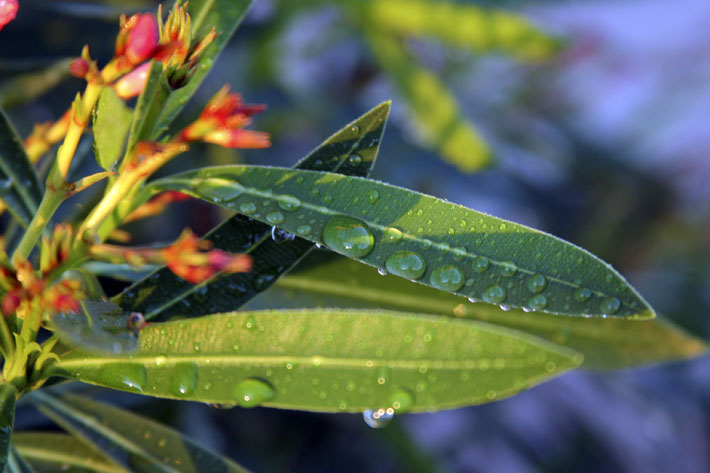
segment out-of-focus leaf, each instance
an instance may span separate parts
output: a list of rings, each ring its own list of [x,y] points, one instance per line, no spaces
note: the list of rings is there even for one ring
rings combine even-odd
[[[359,412],[369,409],[391,408],[403,411],[427,411],[479,404],[506,397],[575,367],[582,361],[582,356],[570,350],[519,332],[474,321],[386,311],[351,311],[334,309],[326,310],[235,312],[151,325],[140,331],[140,349],[131,357],[95,356],[83,351],[67,353],[54,366],[54,374],[90,383],[162,397],[253,407],[259,405],[290,409],[332,412]],[[128,388],[126,379],[131,379],[132,388]]]
[[[404,35],[429,37],[440,40],[452,45],[469,48],[476,52],[500,51],[522,60],[538,60],[548,58],[559,49],[560,43],[531,24],[525,17],[512,12],[496,9],[489,9],[474,5],[444,1],[414,0],[370,0],[355,2],[365,16],[367,23],[385,31]]]
[[[4,471],[7,464],[8,457],[14,425],[15,407],[17,391],[14,385],[4,381],[0,386],[0,471]]]
[[[170,91],[164,77],[161,77],[163,70],[162,64],[157,61],[153,61],[148,72],[144,88],[139,97],[137,103],[133,116],[133,120],[130,127],[129,136],[125,156],[129,155],[139,141],[147,140],[151,133],[155,128],[155,122],[163,110],[164,102]]]
[[[0,106],[8,108],[14,106],[24,103],[33,101],[50,89],[54,87],[63,79],[68,76],[69,68],[72,59],[61,59],[48,66],[41,70],[17,75],[8,80],[4,81],[0,84]]]
[[[164,107],[153,135],[155,139],[167,129],[205,78],[222,50],[238,27],[252,3],[252,0],[191,0],[187,5],[187,11],[191,16],[193,37],[199,38],[215,26],[217,35],[211,44],[202,52],[199,66],[187,85],[173,92]]]
[[[326,246],[332,250],[394,274],[448,292],[496,304],[564,315],[650,318],[655,315],[648,303],[609,265],[585,250],[561,239],[528,227],[481,213],[443,200],[406,189],[367,179],[330,173],[257,166],[221,166],[186,172],[155,181],[144,189],[146,196],[167,190],[177,190],[232,210],[247,213],[252,217]]]
[[[56,313],[50,319],[50,327],[56,331],[65,344],[83,347],[93,351],[112,353],[125,353],[133,351],[137,346],[137,339],[135,333],[128,328],[128,317],[119,306],[106,301],[86,300],[81,302],[82,310],[78,313]]]
[[[0,108],[0,198],[16,218],[23,226],[27,226],[35,213],[39,204],[42,195],[37,175],[25,151],[21,140],[17,134],[5,113]]]
[[[249,302],[248,308],[253,309],[316,307],[373,308],[421,312],[455,317],[470,318],[522,331],[578,351],[584,355],[583,368],[596,370],[625,368],[647,363],[655,363],[697,356],[707,349],[705,344],[662,318],[640,321],[636,320],[563,317],[539,313],[526,313],[521,310],[504,311],[492,305],[472,303],[461,298],[390,275],[382,276],[373,268],[340,256],[314,254],[302,262],[300,266],[277,281],[272,287]]]
[[[116,94],[113,88],[105,87],[101,93],[98,103],[93,115],[93,124],[92,128],[94,139],[94,147],[97,163],[107,171],[113,170],[115,163],[121,158],[126,138],[132,123],[132,111]]]
[[[37,473],[54,473],[58,472],[83,473],[128,473],[128,471],[109,460],[98,450],[91,445],[69,435],[54,433],[28,433],[20,432],[13,435],[13,442],[19,452],[34,468]]]
[[[14,445],[11,444],[8,458],[7,469],[8,473],[36,473],[35,471],[25,460],[17,451]],[[14,443],[14,436],[13,441]]]
[[[269,286],[314,246],[310,241],[297,237],[290,239],[291,235],[276,235],[277,241],[272,238],[272,226],[241,216],[234,216],[204,236],[218,248],[227,251],[249,253],[253,258],[254,266],[249,273],[218,275],[200,284],[195,285],[181,279],[168,269],[164,268],[131,286],[116,298],[116,302],[128,310],[142,312],[148,319],[165,318],[178,315],[190,317],[233,310]],[[388,102],[379,105],[334,134],[295,166],[299,169],[321,169],[349,175],[368,176],[374,164],[390,107]]]
[[[134,282],[140,280],[160,268],[160,266],[154,265],[145,265],[138,268],[133,265],[127,264],[116,264],[97,261],[91,261],[84,264],[82,268],[94,275],[108,277],[121,281]]]
[[[391,78],[398,91],[406,101],[410,109],[416,130],[420,139],[425,146],[437,151],[444,160],[454,165],[464,172],[475,172],[492,163],[492,152],[473,125],[466,120],[458,106],[456,99],[440,80],[431,72],[419,66],[403,47],[400,40],[392,36],[371,30],[366,31],[373,52],[381,65]]]
[[[119,465],[134,473],[152,473],[156,472],[171,473],[228,473],[245,472],[246,470],[235,463],[204,448],[171,429],[151,420],[123,410],[76,395],[67,395],[60,397],[47,392],[35,391],[30,399],[42,412],[68,431],[94,446]]]

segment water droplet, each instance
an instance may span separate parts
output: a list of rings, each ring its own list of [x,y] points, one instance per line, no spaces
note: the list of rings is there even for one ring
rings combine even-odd
[[[498,285],[494,285],[486,289],[483,293],[483,299],[488,302],[493,303],[500,303],[504,301],[506,297],[506,292],[503,288]]]
[[[222,202],[234,200],[244,193],[244,188],[237,182],[232,179],[212,178],[202,181],[196,188],[197,193],[204,195],[207,198],[209,198],[216,202]]]
[[[535,274],[528,279],[527,284],[528,289],[533,293],[536,294],[543,291],[547,284],[547,280],[544,275],[539,274]]]
[[[406,250],[402,250],[394,253],[389,256],[385,263],[387,270],[391,273],[411,280],[418,279],[423,276],[426,270],[426,264],[422,258],[417,253]]]
[[[546,297],[542,294],[538,294],[530,299],[528,302],[529,307],[534,310],[539,310],[543,309],[547,306],[548,302]]]
[[[600,309],[603,314],[613,314],[617,312],[621,307],[621,303],[619,299],[615,297],[610,297],[601,302]]]
[[[295,238],[295,234],[287,232],[287,231],[280,229],[276,227],[272,227],[272,233],[271,231],[272,240],[278,243],[282,243],[284,242],[293,240]]]
[[[450,226],[447,230],[447,234],[452,236],[455,235],[455,229],[451,227]]]
[[[408,391],[403,389],[399,389],[390,396],[388,400],[388,405],[392,407],[396,412],[400,413],[407,412],[411,408],[414,403],[414,398],[412,394]]]
[[[102,366],[99,370],[98,377],[101,383],[116,387],[116,388],[136,392],[143,392],[146,385],[147,379],[145,367],[141,364],[131,363],[123,363],[109,364]]]
[[[431,284],[435,287],[449,292],[456,291],[462,287],[464,283],[464,277],[461,271],[455,266],[446,265],[437,268],[432,271],[430,278]]]
[[[372,204],[376,203],[379,199],[379,192],[374,189],[369,191],[367,195],[368,199]]]
[[[357,125],[352,125],[350,128],[351,132],[355,133],[356,134],[360,133],[360,127]]]
[[[362,162],[362,157],[357,154],[353,154],[349,156],[348,160],[351,165],[356,166],[360,165]]]
[[[197,365],[193,362],[180,362],[175,365],[171,378],[173,395],[174,394],[181,397],[193,395],[198,381],[198,376]]]
[[[324,228],[322,237],[323,241],[330,249],[350,257],[359,258],[363,257],[369,254],[374,247],[374,237],[371,231],[365,223],[352,217],[338,215],[330,218]]]
[[[246,319],[243,327],[249,330],[253,330],[256,326],[257,325],[256,321],[253,316],[249,315]]]
[[[297,227],[297,233],[303,235],[310,235],[312,231],[311,227],[308,225],[301,225]]]
[[[506,262],[501,263],[500,270],[501,275],[502,275],[506,277],[511,277],[516,274],[517,270],[518,269],[516,264],[510,261]]]
[[[575,300],[579,302],[585,302],[591,299],[592,295],[592,291],[586,288],[580,288],[575,291],[574,296]]]
[[[234,398],[237,402],[239,406],[246,408],[252,408],[258,406],[264,402],[274,398],[275,392],[274,388],[269,384],[262,380],[254,378],[242,380],[236,387],[233,392]]]
[[[490,266],[490,262],[487,257],[479,256],[477,257],[476,257],[473,263],[473,267],[474,271],[478,273],[482,273],[486,271],[489,267]]]
[[[240,203],[239,209],[241,213],[248,215],[253,214],[257,211],[257,207],[255,203],[251,202],[245,202],[241,204]]]
[[[325,194],[327,195],[323,196],[323,201],[326,203],[331,203],[333,199],[333,196],[329,194]]]
[[[457,247],[452,250],[452,253],[453,257],[456,261],[460,261],[462,260],[466,257],[467,253],[467,249],[464,247]]]
[[[389,227],[391,228],[387,228],[384,232],[384,237],[385,241],[392,242],[398,242],[402,240],[403,236],[402,232],[398,229],[394,227]]]
[[[277,201],[280,208],[286,211],[292,212],[297,210],[301,207],[302,203],[299,199],[293,196],[289,195],[283,195],[278,197]]]
[[[382,276],[385,276],[389,274],[389,271],[387,269],[383,268],[379,268],[377,269],[378,273]]]
[[[282,213],[278,211],[273,211],[275,212],[271,212],[266,215],[266,221],[271,224],[274,225],[279,224],[284,222],[284,217]]]
[[[365,422],[369,427],[378,429],[386,427],[391,421],[394,416],[394,409],[390,407],[386,409],[382,408],[375,410],[367,410],[363,412],[363,418]]]

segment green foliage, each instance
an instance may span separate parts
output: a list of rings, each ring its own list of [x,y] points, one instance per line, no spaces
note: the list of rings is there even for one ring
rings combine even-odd
[[[93,120],[94,149],[97,162],[103,169],[110,171],[120,158],[123,152],[126,138],[132,123],[133,111],[125,105],[124,101],[118,98],[115,91],[111,88],[105,88],[102,92],[95,110]]]
[[[59,471],[94,473],[127,473],[125,469],[108,460],[102,453],[91,445],[67,434],[28,432],[20,432],[13,437],[13,443],[20,455],[28,461],[37,473],[51,473]]]
[[[4,383],[0,385],[0,471],[4,470],[7,463],[10,446],[10,440],[14,426],[15,406],[17,391],[14,385],[10,383]]]

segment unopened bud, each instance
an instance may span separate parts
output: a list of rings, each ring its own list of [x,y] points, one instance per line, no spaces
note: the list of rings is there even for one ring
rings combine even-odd
[[[80,79],[84,79],[89,70],[89,63],[85,59],[81,58],[77,58],[69,64],[69,71],[71,75]]]
[[[135,24],[128,34],[126,45],[125,55],[130,63],[136,65],[141,63],[152,57],[158,47],[159,39],[159,35],[157,22],[154,16],[150,14],[140,14],[135,21]]]
[[[151,63],[147,62],[120,78],[116,83],[114,87],[117,94],[121,99],[126,99],[134,97],[140,94],[144,89]]]
[[[0,31],[7,24],[13,20],[16,16],[19,6],[17,0],[0,0]]]

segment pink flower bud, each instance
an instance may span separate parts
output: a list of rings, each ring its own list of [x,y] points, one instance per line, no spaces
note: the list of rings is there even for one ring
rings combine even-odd
[[[152,57],[158,47],[159,39],[159,34],[157,22],[154,16],[150,14],[140,14],[137,19],[135,25],[131,30],[129,34],[126,46],[125,55],[130,63],[136,65]]]
[[[140,94],[143,90],[145,86],[150,66],[150,62],[147,62],[120,78],[116,83],[114,87],[117,94],[121,99],[126,99],[134,97]]]
[[[0,31],[7,24],[13,20],[16,16],[17,11],[19,6],[17,0],[0,0]]]
[[[89,70],[89,65],[87,61],[82,58],[78,58],[70,63],[69,67],[69,71],[72,76],[82,79],[84,78]]]

